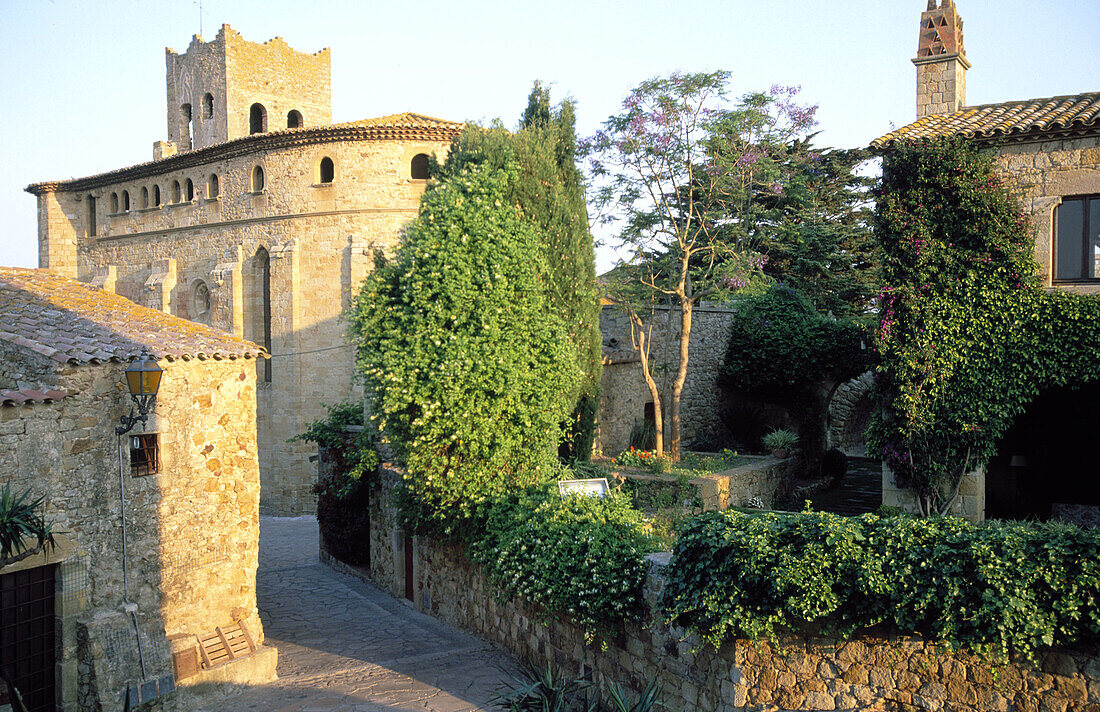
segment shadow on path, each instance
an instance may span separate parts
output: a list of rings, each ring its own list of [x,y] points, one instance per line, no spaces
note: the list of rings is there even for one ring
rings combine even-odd
[[[267,643],[279,648],[278,682],[253,688],[226,702],[224,710],[288,712],[372,712],[378,710],[421,710],[433,712],[462,712],[493,709],[490,703],[502,683],[507,682],[518,664],[502,649],[410,609],[376,587],[326,567],[318,561],[318,531],[315,517],[280,518],[261,517],[258,601]]]
[[[814,510],[846,515],[856,515],[868,512],[875,512],[882,504],[882,463],[876,459],[864,457],[848,457],[848,472],[837,486],[817,494],[812,500]]]

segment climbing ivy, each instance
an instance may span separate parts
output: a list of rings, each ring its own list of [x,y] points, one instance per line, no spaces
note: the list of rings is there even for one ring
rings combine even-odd
[[[1100,356],[1100,300],[1061,291],[1047,293],[1040,282],[1032,227],[1015,194],[995,171],[991,156],[962,140],[944,139],[899,144],[885,154],[874,225],[884,254],[881,320],[874,341],[881,362],[877,370],[878,412],[868,431],[868,443],[894,471],[898,484],[913,489],[924,513],[947,512],[963,474],[988,463],[1001,436],[1043,389],[1095,380],[1095,369],[1081,367]]]

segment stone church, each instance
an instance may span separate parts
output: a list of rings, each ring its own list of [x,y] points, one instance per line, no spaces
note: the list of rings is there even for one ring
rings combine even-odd
[[[314,511],[312,446],[287,441],[326,413],[326,407],[359,393],[353,380],[353,349],[345,340],[341,314],[372,265],[372,250],[392,248],[403,225],[413,218],[426,183],[429,155],[443,155],[463,125],[407,112],[335,125],[331,121],[330,50],[309,54],[296,51],[279,37],[260,44],[247,41],[225,24],[210,43],[195,35],[185,53],[166,50],[168,140],[155,143],[153,161],[87,177],[35,183],[27,188],[38,200],[39,266],[129,298],[134,302],[238,335],[264,347],[271,357],[257,362],[257,412],[262,511],[290,516]]]

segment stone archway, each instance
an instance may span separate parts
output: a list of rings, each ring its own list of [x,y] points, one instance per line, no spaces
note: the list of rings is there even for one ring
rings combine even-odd
[[[870,392],[873,385],[873,372],[868,371],[837,386],[828,404],[827,419],[827,447],[847,451],[864,447],[864,433],[869,423],[873,408]]]

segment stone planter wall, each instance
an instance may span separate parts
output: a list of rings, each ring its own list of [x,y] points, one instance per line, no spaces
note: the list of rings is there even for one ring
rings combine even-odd
[[[738,467],[690,479],[689,483],[697,489],[704,510],[722,510],[732,506],[742,506],[756,496],[763,501],[766,508],[774,507],[776,495],[784,481],[794,476],[795,458],[777,459],[773,457],[762,457]],[[673,475],[649,474],[639,474],[632,472],[615,473],[636,481],[659,482],[668,482],[671,487],[676,485],[677,477]]]
[[[916,638],[871,631],[849,642],[807,632],[758,643],[738,639],[715,650],[667,623],[655,611],[669,554],[654,554],[646,586],[647,610],[642,621],[618,626],[602,639],[586,644],[582,631],[565,620],[548,616],[538,606],[516,601],[499,603],[478,568],[467,561],[458,547],[413,538],[414,608],[498,643],[537,666],[549,661],[569,672],[583,675],[600,684],[613,681],[638,691],[654,678],[662,683],[662,700],[669,710],[731,712],[741,710],[950,710],[954,712],[1054,710],[1061,712],[1100,711],[1100,650],[1051,650],[1043,652],[1038,668],[1022,664],[996,665],[965,654],[955,654]],[[399,598],[405,598],[403,534],[394,529],[392,512],[380,504],[390,501],[386,493],[372,502],[372,565],[368,576]],[[392,486],[401,475],[384,467],[384,490]]]

